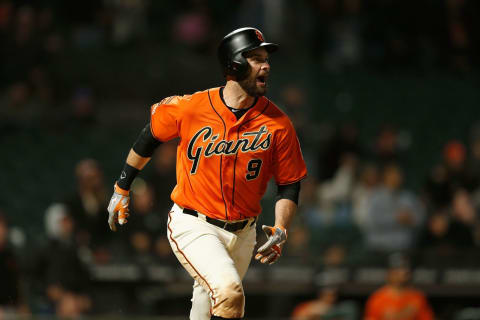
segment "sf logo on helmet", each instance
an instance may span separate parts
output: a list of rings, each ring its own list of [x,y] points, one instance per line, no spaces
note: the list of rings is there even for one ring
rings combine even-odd
[[[255,31],[256,35],[258,39],[262,42],[264,42],[264,40],[263,36],[260,31],[256,30]]]

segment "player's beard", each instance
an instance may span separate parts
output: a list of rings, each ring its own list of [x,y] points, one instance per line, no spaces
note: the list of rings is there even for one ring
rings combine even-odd
[[[250,74],[247,78],[240,81],[238,83],[247,94],[252,97],[259,97],[265,95],[267,91],[267,84],[263,87],[258,86],[257,83],[257,76],[255,75]]]

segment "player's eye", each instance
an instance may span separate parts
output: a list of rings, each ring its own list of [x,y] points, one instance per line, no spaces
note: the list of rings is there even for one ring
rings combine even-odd
[[[257,58],[256,56],[255,61],[259,63],[263,63],[267,62],[267,63],[269,62],[268,58],[258,57]]]

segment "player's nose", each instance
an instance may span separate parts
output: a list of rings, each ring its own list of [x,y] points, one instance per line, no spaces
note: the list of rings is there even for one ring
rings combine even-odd
[[[268,61],[266,61],[262,63],[261,70],[268,72],[270,71],[270,65]]]

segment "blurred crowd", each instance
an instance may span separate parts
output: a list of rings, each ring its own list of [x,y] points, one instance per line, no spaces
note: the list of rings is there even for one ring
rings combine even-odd
[[[480,137],[474,131],[468,146],[457,140],[447,141],[444,146],[441,161],[433,166],[419,187],[412,189],[406,184],[402,156],[398,132],[391,125],[381,129],[372,145],[363,147],[358,138],[358,131],[351,123],[338,128],[317,157],[317,175],[309,177],[303,182],[299,212],[298,232],[302,234],[298,247],[309,247],[304,251],[305,259],[319,258],[308,256],[311,248],[324,249],[328,258],[334,251],[335,263],[370,263],[377,257],[379,263],[391,252],[404,252],[414,257],[417,263],[423,266],[478,266],[480,239],[480,177],[478,173]],[[325,230],[326,236],[322,236],[320,230]],[[331,235],[332,230],[340,235]],[[293,252],[300,252],[294,247]]]
[[[95,71],[109,62],[92,60],[99,51],[108,53],[136,49],[147,61],[146,51],[163,51],[172,56],[190,52],[186,59],[193,62],[176,66],[188,70],[214,55],[218,39],[238,25],[259,26],[271,41],[281,42],[284,56],[295,56],[318,62],[326,72],[340,72],[356,68],[389,72],[425,72],[441,70],[464,76],[473,74],[479,66],[480,4],[473,0],[418,1],[340,0],[270,1],[266,0],[220,1],[187,0],[179,1],[115,0],[93,1],[26,1],[0,0],[0,138],[14,131],[37,126],[46,130],[76,127],[80,132],[97,128],[98,89],[102,87],[102,99],[132,98],[141,92],[143,83],[117,87],[122,76],[111,72],[115,79],[95,78]],[[319,139],[313,137],[315,123],[306,107],[306,93],[291,85],[283,88],[280,104],[293,119],[305,152],[310,174],[303,182],[298,216],[290,233],[282,260],[284,264],[307,264],[318,269],[362,265],[399,266],[388,259],[399,252],[409,257],[413,264],[428,267],[451,266],[480,266],[480,131],[473,130],[468,143],[457,140],[446,141],[439,162],[430,167],[419,186],[409,185],[405,172],[412,170],[406,165],[404,141],[394,125],[384,125],[367,145],[360,137],[359,128],[352,123],[334,126]],[[53,314],[69,318],[96,312],[89,266],[124,263],[177,265],[166,237],[166,215],[171,205],[169,195],[175,183],[176,141],[160,146],[149,168],[132,186],[132,216],[127,227],[113,234],[108,231],[106,208],[111,195],[113,181],[106,179],[103,164],[96,158],[79,159],[72,173],[73,193],[54,195],[44,213],[44,238],[26,248],[22,247],[22,234],[8,220],[17,213],[4,208],[0,215],[0,319],[11,314]],[[349,302],[332,311],[338,301],[338,287],[327,286],[320,290],[318,299],[297,308],[292,317],[299,319],[333,319],[341,314],[345,319],[361,317],[360,307]],[[177,81],[182,93],[189,80],[174,81],[152,81],[156,99],[162,98],[162,84],[171,89]],[[387,285],[401,287],[408,279],[408,273],[397,270],[387,278]],[[416,301],[421,301],[428,315],[430,308],[422,295],[416,295]],[[76,65],[82,58],[89,63]]]
[[[131,263],[144,265],[155,264],[177,265],[166,236],[166,214],[172,205],[168,195],[176,182],[175,171],[176,143],[168,143],[161,146],[151,164],[153,169],[151,175],[145,175],[134,182],[132,193],[131,211],[135,218],[130,221],[127,228],[123,228],[115,234],[110,231],[107,222],[108,213],[107,208],[112,191],[111,184],[106,181],[100,164],[94,159],[83,159],[78,162],[74,170],[75,192],[52,204],[46,209],[44,217],[45,237],[38,243],[29,246],[27,255],[19,253],[9,231],[7,213],[0,214],[0,270],[4,271],[0,277],[2,285],[0,289],[0,318],[3,312],[15,314],[28,313],[31,307],[37,314],[55,314],[61,317],[76,317],[89,312],[92,306],[91,296],[93,288],[90,267],[96,265]],[[35,297],[27,304],[26,298]]]
[[[290,231],[282,259],[284,265],[307,265],[319,270],[343,267],[374,266],[385,267],[393,254],[403,253],[416,266],[436,268],[449,267],[479,267],[480,226],[479,195],[480,178],[478,169],[480,137],[474,135],[468,147],[458,141],[450,141],[445,144],[441,162],[432,167],[420,189],[414,191],[405,186],[401,150],[398,146],[398,134],[392,126],[383,127],[370,148],[360,144],[355,126],[349,124],[340,127],[332,134],[316,157],[317,163],[311,165],[312,173],[302,184],[298,215]],[[31,307],[35,312],[70,317],[96,311],[92,306],[92,278],[90,272],[92,266],[124,264],[179,266],[166,239],[166,215],[171,205],[169,195],[175,183],[176,140],[160,146],[147,170],[134,183],[132,188],[131,217],[128,224],[115,233],[109,231],[107,224],[107,209],[112,181],[106,181],[101,164],[93,158],[79,160],[73,171],[74,192],[52,202],[45,211],[44,218],[45,236],[42,241],[29,246],[27,255],[18,254],[14,232],[9,232],[7,211],[0,215],[0,264],[2,284],[0,291],[0,305],[7,306],[2,312],[28,313]],[[327,286],[319,292],[322,303],[337,303],[339,288]],[[357,303],[347,303],[343,312],[356,314],[355,319],[361,312]],[[408,283],[409,274],[405,271],[401,282],[402,287]],[[260,231],[258,235],[261,244],[262,235]],[[132,307],[132,312],[142,312]],[[271,208],[265,208],[266,216]]]
[[[10,127],[19,121],[37,125],[57,123],[64,119],[83,122],[91,120],[95,91],[102,90],[102,95],[117,99],[121,96],[151,93],[159,87],[142,83],[142,79],[162,81],[167,88],[173,85],[158,77],[166,71],[156,66],[141,73],[134,73],[138,84],[151,87],[151,91],[144,91],[120,82],[119,71],[131,72],[124,68],[121,59],[116,65],[110,64],[113,59],[92,56],[92,52],[107,52],[110,57],[123,50],[135,49],[139,58],[152,64],[164,54],[170,62],[180,55],[184,60],[176,65],[177,70],[184,72],[199,70],[199,65],[212,60],[219,38],[238,25],[251,25],[260,27],[271,40],[281,42],[284,56],[296,56],[304,60],[320,61],[324,69],[336,72],[353,68],[363,68],[399,72],[423,72],[446,70],[466,75],[478,69],[480,27],[478,17],[480,4],[473,0],[416,1],[412,2],[373,0],[338,0],[270,1],[266,0],[218,1],[186,0],[164,3],[145,0],[128,1],[116,0],[70,2],[50,0],[40,1],[16,0],[1,0],[0,5],[0,100],[4,106],[0,111],[3,119],[9,118]],[[182,91],[191,80],[168,75],[174,80],[181,79]],[[111,70],[101,77],[100,69],[107,64]],[[158,51],[158,57],[152,56],[151,51]]]

